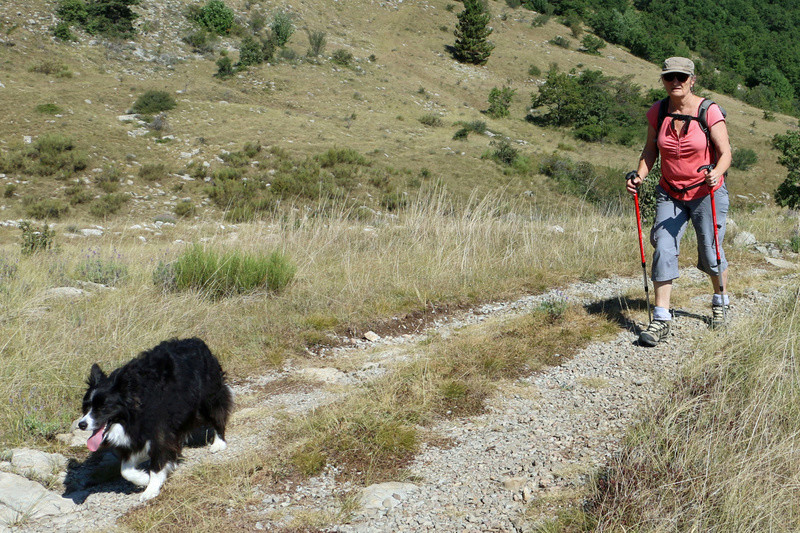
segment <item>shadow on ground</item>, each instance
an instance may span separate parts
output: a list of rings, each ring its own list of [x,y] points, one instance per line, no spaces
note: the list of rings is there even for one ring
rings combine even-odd
[[[65,489],[63,497],[70,499],[77,504],[83,504],[90,495],[100,493],[134,494],[144,489],[122,478],[120,473],[121,461],[114,451],[105,448],[93,453],[83,461],[73,458],[69,460],[64,483]],[[191,434],[186,440],[185,447],[204,447],[213,441],[215,433],[211,428],[201,428]],[[140,469],[147,470],[149,463],[147,461],[139,465]]]

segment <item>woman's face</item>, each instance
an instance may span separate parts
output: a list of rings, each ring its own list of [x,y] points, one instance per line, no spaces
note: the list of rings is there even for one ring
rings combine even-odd
[[[671,72],[673,73],[662,74],[661,79],[667,92],[671,96],[682,96],[691,92],[691,89],[694,83],[694,77],[688,74]]]

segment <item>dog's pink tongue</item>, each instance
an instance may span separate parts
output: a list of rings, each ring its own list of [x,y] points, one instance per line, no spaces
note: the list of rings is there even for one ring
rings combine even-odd
[[[103,440],[103,433],[104,427],[103,427],[96,430],[87,441],[87,446],[90,451],[94,452],[98,450]]]

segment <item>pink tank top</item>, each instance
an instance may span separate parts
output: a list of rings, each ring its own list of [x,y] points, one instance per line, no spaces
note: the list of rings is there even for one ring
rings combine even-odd
[[[706,172],[697,172],[699,167],[713,162],[714,147],[701,128],[697,120],[688,120],[688,130],[685,124],[682,132],[675,131],[672,125],[673,119],[667,115],[664,119],[657,137],[657,143],[661,158],[662,186],[669,195],[678,200],[691,200],[710,194],[709,186],[704,185],[681,192],[682,190],[702,182]],[[706,119],[709,129],[718,122],[725,119],[717,104],[712,104],[707,110]],[[656,129],[660,102],[656,102],[647,113],[648,122]],[[694,111],[692,115],[697,116],[700,104]],[[718,189],[723,183],[724,178],[719,181]]]

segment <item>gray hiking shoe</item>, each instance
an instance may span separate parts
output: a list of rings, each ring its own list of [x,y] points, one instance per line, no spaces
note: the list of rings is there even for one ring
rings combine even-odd
[[[729,306],[717,305],[712,305],[712,313],[710,325],[710,329],[715,330],[724,327],[725,323],[725,317],[726,311]]]
[[[658,342],[668,335],[670,330],[670,321],[658,320],[654,320],[649,324],[648,328],[642,331],[639,336],[639,341],[641,345],[652,347],[656,346]]]

